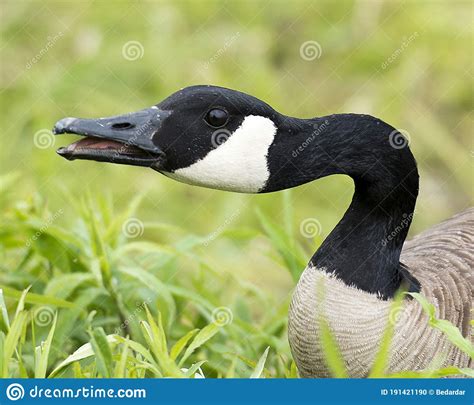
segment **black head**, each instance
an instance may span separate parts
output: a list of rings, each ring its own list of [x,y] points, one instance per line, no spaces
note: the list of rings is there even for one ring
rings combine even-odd
[[[84,159],[150,167],[176,180],[205,187],[252,193],[275,191],[292,187],[332,174],[342,173],[350,175],[359,183],[380,188],[378,194],[383,196],[394,181],[412,168],[414,160],[408,148],[391,145],[392,135],[397,133],[394,128],[369,115],[340,114],[310,119],[301,119],[284,116],[259,99],[239,91],[213,86],[191,86],[176,92],[155,106],[133,113],[113,117],[94,119],[65,118],[56,123],[53,131],[57,134],[70,133],[82,135],[87,137],[57,151],[67,159]],[[383,174],[375,165],[384,165]]]
[[[258,192],[264,185],[269,176],[266,157],[275,136],[280,115],[267,104],[254,97],[234,90],[213,86],[192,86],[176,92],[155,106],[138,112],[113,117],[94,119],[64,118],[53,127],[56,134],[71,133],[87,136],[86,138],[59,150],[59,154],[68,159],[85,159],[151,167],[169,176],[185,182],[215,188],[247,192]]]

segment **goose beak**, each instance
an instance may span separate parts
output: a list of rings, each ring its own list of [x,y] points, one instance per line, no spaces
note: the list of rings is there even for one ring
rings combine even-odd
[[[112,117],[93,119],[69,118],[63,118],[56,123],[53,129],[53,134],[75,134],[83,136],[84,138],[65,147],[61,147],[56,151],[59,155],[69,160],[79,159],[151,167],[158,169],[164,164],[165,154],[154,142],[154,138],[161,126],[163,121],[170,115],[170,111],[164,111],[155,106],[136,112]]]

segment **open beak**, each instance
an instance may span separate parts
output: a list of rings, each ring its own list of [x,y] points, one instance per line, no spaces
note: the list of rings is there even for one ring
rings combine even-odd
[[[53,129],[53,134],[75,134],[84,136],[84,138],[67,146],[58,149],[56,153],[69,160],[80,159],[131,165],[150,167],[158,170],[165,163],[165,154],[153,141],[154,136],[159,130],[164,119],[170,115],[170,111],[164,111],[155,106],[137,112],[111,117],[94,119],[66,118],[62,119],[56,123]]]

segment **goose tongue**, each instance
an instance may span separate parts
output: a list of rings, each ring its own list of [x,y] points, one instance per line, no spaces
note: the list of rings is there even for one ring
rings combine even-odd
[[[86,137],[75,142],[65,147],[61,148],[65,151],[70,152],[80,149],[102,149],[123,150],[130,146],[116,141],[110,140],[91,137]]]
[[[66,146],[58,149],[58,153],[64,157],[73,159],[77,156],[89,153],[93,154],[94,156],[101,155],[105,155],[107,153],[113,153],[112,156],[125,155],[141,157],[153,157],[152,153],[142,150],[135,146],[111,140],[91,137],[86,137]]]
[[[84,149],[90,148],[97,149],[118,149],[123,147],[127,145],[111,140],[102,139],[91,137],[86,137],[75,142],[67,146],[66,149],[71,152],[77,148]]]

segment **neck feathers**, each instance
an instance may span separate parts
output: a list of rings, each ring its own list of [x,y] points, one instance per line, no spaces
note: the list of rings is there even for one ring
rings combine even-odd
[[[380,120],[367,115],[341,114],[307,120],[285,119],[279,126],[279,131],[269,155],[278,157],[269,162],[271,173],[278,173],[278,178],[270,178],[265,192],[291,187],[333,174],[346,174],[354,180],[355,188],[353,199],[344,216],[312,258],[310,264],[318,268],[324,268],[348,284],[370,293],[375,293],[387,298],[392,297],[405,278],[409,278],[410,289],[416,290],[416,280],[409,277],[399,262],[400,254],[411,223],[418,192],[418,174],[415,160],[408,147],[407,142],[397,130]]]

